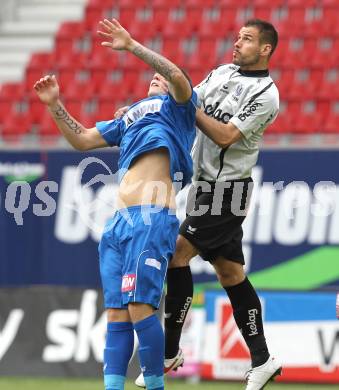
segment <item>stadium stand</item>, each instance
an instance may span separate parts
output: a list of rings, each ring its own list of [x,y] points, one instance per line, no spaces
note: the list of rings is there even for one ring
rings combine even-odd
[[[338,76],[339,48],[339,9],[337,0],[174,0],[170,2],[163,0],[64,0],[56,5],[53,1],[27,0],[19,3],[14,1],[16,5],[21,4],[10,21],[2,21],[0,25],[0,50],[7,53],[0,62],[1,77],[0,98],[0,133],[3,137],[16,139],[26,135],[42,137],[58,134],[32,92],[32,84],[44,74],[54,72],[59,79],[68,108],[75,116],[91,124],[97,119],[109,118],[117,107],[144,96],[150,69],[134,57],[124,53],[112,55],[101,48],[96,33],[98,21],[104,17],[117,17],[135,37],[156,50],[160,50],[188,71],[194,84],[202,80],[210,69],[221,63],[230,61],[235,34],[245,19],[258,17],[270,20],[276,27],[280,35],[279,45],[272,59],[272,75],[279,87],[283,109],[277,121],[268,129],[267,134],[320,134],[339,133],[338,120],[339,90]]]

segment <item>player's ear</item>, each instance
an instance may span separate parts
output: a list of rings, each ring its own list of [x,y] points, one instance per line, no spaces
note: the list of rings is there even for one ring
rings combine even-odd
[[[263,44],[261,48],[261,54],[264,56],[270,56],[270,54],[272,51],[272,45],[267,43],[265,44]]]

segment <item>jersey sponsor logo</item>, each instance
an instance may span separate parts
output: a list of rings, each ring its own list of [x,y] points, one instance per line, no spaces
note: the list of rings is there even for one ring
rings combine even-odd
[[[192,235],[196,232],[197,228],[191,227],[193,226],[188,225],[187,229],[187,233],[188,233]]]
[[[161,263],[157,260],[153,258],[147,258],[145,261],[145,265],[147,265],[155,268],[159,270],[161,270]]]
[[[242,122],[246,120],[249,117],[256,111],[258,107],[262,106],[264,105],[258,102],[254,102],[247,108],[245,109],[247,110],[238,115],[238,117]]]
[[[233,315],[233,311],[230,302],[222,304],[220,308],[221,312],[220,321],[220,357],[224,359],[247,359],[250,357],[248,349],[244,340],[235,322]]]
[[[226,124],[226,122],[227,124],[232,117],[232,115],[231,114],[224,112],[219,108],[220,104],[220,102],[217,102],[213,105],[210,104],[206,106],[204,111],[207,115],[211,116],[217,120]]]
[[[134,274],[125,274],[122,279],[122,284],[121,291],[124,292],[132,291],[135,289],[135,285],[136,275]]]
[[[142,101],[133,107],[124,115],[123,120],[126,126],[127,127],[128,127],[135,122],[141,119],[147,114],[152,113],[159,112],[161,108],[163,103],[163,99],[152,99],[150,100]]]

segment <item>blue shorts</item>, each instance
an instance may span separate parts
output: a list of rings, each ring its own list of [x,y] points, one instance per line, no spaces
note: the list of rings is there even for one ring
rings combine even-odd
[[[104,295],[105,308],[127,308],[128,303],[135,302],[150,304],[155,308],[159,307],[168,265],[174,252],[179,228],[179,222],[173,210],[148,206],[133,206],[117,211],[106,225],[99,246],[100,271]]]

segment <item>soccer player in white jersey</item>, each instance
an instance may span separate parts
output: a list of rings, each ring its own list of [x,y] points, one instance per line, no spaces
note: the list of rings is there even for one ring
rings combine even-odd
[[[67,141],[76,149],[87,150],[115,145],[120,147],[119,169],[120,177],[119,192],[117,201],[118,209],[106,226],[99,246],[100,270],[108,319],[106,342],[104,354],[104,378],[106,390],[123,390],[128,364],[133,352],[135,329],[139,342],[139,357],[147,389],[163,390],[164,333],[161,324],[153,312],[159,307],[167,267],[174,251],[179,225],[175,212],[175,191],[172,184],[179,172],[184,183],[190,182],[192,174],[192,161],[190,153],[195,136],[196,95],[187,78],[179,68],[168,60],[143,46],[132,38],[116,19],[112,21],[104,20],[98,34],[106,40],[101,44],[115,50],[126,50],[143,60],[157,72],[150,84],[148,97],[132,105],[122,118],[96,123],[95,127],[88,129],[71,117],[59,99],[59,86],[54,76],[47,76],[36,82],[34,87],[41,101],[46,104],[51,115]]]
[[[247,22],[240,30],[234,45],[233,63],[222,65],[213,70],[195,89],[198,96],[197,126],[206,134],[199,132],[193,150],[194,174],[194,185],[188,198],[188,215],[181,226],[174,255],[167,274],[167,293],[165,301],[165,372],[183,365],[184,358],[179,343],[182,327],[193,296],[193,284],[189,263],[190,259],[198,254],[213,265],[220,283],[229,297],[233,310],[234,319],[250,351],[253,368],[246,374],[247,384],[246,390],[258,390],[263,388],[271,378],[281,373],[281,364],[269,354],[264,335],[261,305],[257,294],[244,272],[244,258],[242,248],[242,224],[246,215],[252,186],[251,171],[257,160],[259,143],[267,126],[276,118],[279,108],[279,93],[269,74],[268,68],[269,60],[277,45],[278,35],[275,29],[270,23],[256,19]],[[138,386],[143,386],[142,374],[135,380]]]

